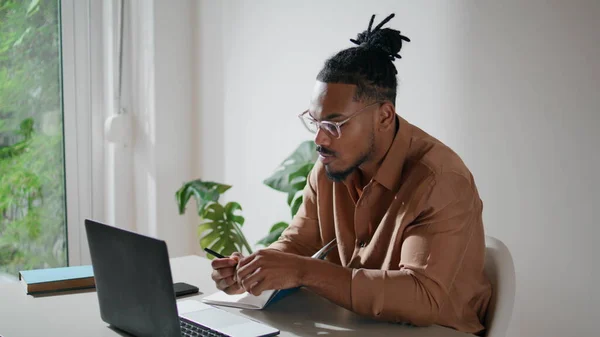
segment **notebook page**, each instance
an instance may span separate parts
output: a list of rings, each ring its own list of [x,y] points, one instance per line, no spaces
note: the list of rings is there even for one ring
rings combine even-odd
[[[274,291],[270,290],[271,291],[264,291],[260,296],[255,296],[246,292],[242,294],[233,295],[229,295],[221,291],[215,293],[202,299],[203,302],[210,304],[221,305],[249,309],[262,309],[269,300]]]

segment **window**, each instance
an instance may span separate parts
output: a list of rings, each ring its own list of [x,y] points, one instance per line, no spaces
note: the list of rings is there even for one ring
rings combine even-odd
[[[22,1],[0,0],[0,272],[5,274],[4,278],[15,277],[19,270],[65,266],[68,262],[66,216],[64,146],[61,70],[60,7],[59,0],[42,0]]]
[[[86,217],[103,220],[103,148],[104,138],[101,133],[104,113],[103,83],[103,8],[108,2],[85,0],[0,0],[0,281],[16,281],[19,270],[91,263],[82,224]]]

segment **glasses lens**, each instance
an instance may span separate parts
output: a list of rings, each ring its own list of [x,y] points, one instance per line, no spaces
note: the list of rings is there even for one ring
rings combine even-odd
[[[313,119],[304,115],[303,114],[300,118],[305,127],[312,133],[317,133],[319,127],[321,128],[335,138],[340,138],[340,134],[337,127],[332,123],[326,121],[320,122],[316,121]]]
[[[334,124],[326,122],[322,122],[321,125],[322,128],[334,137],[337,138],[339,138],[339,134],[338,130]]]
[[[304,116],[300,118],[301,119],[304,125],[310,132],[315,133],[317,132],[318,127],[316,123],[316,121],[310,119]]]

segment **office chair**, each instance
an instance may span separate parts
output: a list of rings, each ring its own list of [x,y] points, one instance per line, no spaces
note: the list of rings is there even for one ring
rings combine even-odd
[[[499,240],[490,236],[485,237],[486,246],[485,271],[489,278],[492,285],[492,294],[485,321],[486,330],[485,337],[505,337],[511,319],[514,303],[516,284],[515,270],[512,257],[506,245]]]

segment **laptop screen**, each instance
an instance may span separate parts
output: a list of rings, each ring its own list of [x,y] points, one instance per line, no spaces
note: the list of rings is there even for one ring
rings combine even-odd
[[[102,320],[117,328],[137,336],[180,336],[180,327],[167,248],[164,241],[145,236],[90,220],[86,220],[85,224]]]

